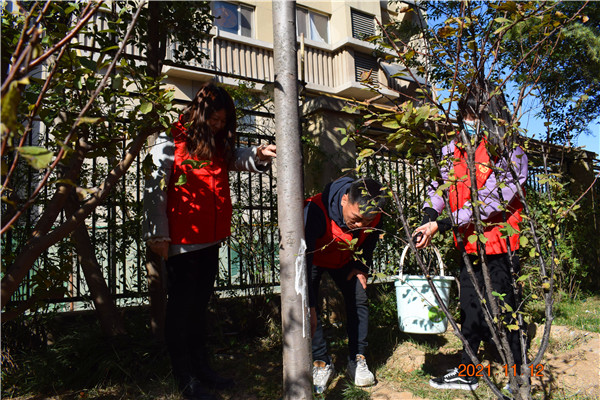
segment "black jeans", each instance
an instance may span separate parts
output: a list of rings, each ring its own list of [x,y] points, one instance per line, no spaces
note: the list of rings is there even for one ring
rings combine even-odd
[[[492,337],[484,317],[480,301],[468,273],[467,268],[463,265],[460,272],[460,303],[462,323],[461,332],[465,337],[473,350],[476,354],[481,341]],[[501,294],[505,294],[504,302],[516,311],[517,300],[514,295],[510,273],[510,262],[508,254],[487,256],[491,282],[493,290]],[[521,350],[518,331],[507,331],[507,337],[517,367],[521,365]],[[479,259],[474,265],[475,257],[471,257],[471,262],[480,288],[485,296],[485,292],[482,268]],[[520,267],[518,256],[513,255],[513,267],[515,274],[519,275]],[[460,364],[468,365],[472,363],[467,353],[463,350]],[[506,324],[517,324],[517,321],[509,322],[512,314],[508,312],[504,314]],[[487,299],[488,305],[491,300]]]
[[[317,323],[316,330],[312,338],[312,353],[314,361],[320,360],[330,363],[331,361],[328,355],[327,344],[324,335],[320,315],[321,314],[319,296],[319,289],[321,278],[326,270],[341,291],[344,298],[346,312],[349,358],[354,361],[356,354],[365,354],[368,344],[367,340],[369,311],[368,310],[368,301],[366,291],[362,286],[356,276],[349,280],[347,278],[352,269],[347,265],[339,269],[333,269],[318,267],[313,265],[309,273],[310,278],[309,287],[309,301],[310,307],[315,307],[317,314]]]
[[[166,264],[168,276],[168,298],[166,310],[165,333],[166,344],[173,366],[173,373],[178,380],[186,380],[193,376],[196,363],[207,362],[206,348],[207,310],[210,298],[214,291],[214,284],[218,270],[219,253],[219,244],[207,248],[170,257]]]

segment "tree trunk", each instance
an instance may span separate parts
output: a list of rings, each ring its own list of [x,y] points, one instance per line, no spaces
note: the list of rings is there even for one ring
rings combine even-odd
[[[161,11],[160,13],[161,2],[157,1],[149,1],[148,6],[149,17],[148,24],[147,62],[147,71],[148,75],[155,78],[160,75],[162,68],[162,62],[164,58],[163,54],[161,58],[161,51],[160,47],[161,39],[160,19]]]
[[[126,334],[126,330],[124,322],[113,300],[109,289],[103,276],[101,267],[96,258],[95,251],[90,238],[88,230],[84,224],[80,224],[74,230],[72,236],[80,263],[93,301],[97,312],[102,332],[109,337],[113,337]],[[72,215],[78,208],[78,204],[72,195],[66,205],[67,214]]]
[[[151,320],[150,322],[151,330],[157,341],[162,342],[164,341],[166,302],[167,298],[165,289],[163,265],[163,260],[155,253],[148,248],[146,251],[146,262],[147,278],[150,303]]]
[[[303,184],[298,100],[295,11],[295,1],[273,1],[275,89],[274,95],[275,105],[276,140],[278,145],[277,170],[278,180],[278,217],[280,233],[280,268],[283,338],[283,371],[284,399],[312,399],[312,387],[310,337],[310,328],[308,304],[303,215]]]

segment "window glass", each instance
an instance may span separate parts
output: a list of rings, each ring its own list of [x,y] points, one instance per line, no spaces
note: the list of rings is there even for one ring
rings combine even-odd
[[[299,36],[304,33],[305,38],[308,38],[307,23],[306,24],[307,20],[308,11],[304,9],[298,8],[296,10],[297,36]]]
[[[253,20],[254,8],[238,4],[229,3],[227,2],[217,1],[213,3],[213,13],[215,17],[215,25],[221,30],[235,34],[251,37],[253,36]]]
[[[240,34],[244,36],[252,37],[252,27],[253,9],[248,7],[240,6],[240,21],[241,29]]]
[[[239,29],[238,22],[238,6],[234,4],[218,1],[220,2],[215,2],[214,11],[215,21],[215,25],[220,29],[227,32],[238,34]]]
[[[296,8],[296,16],[297,34],[299,37],[303,33],[306,38],[311,40],[325,43],[329,43],[328,31],[329,17],[303,8]]]
[[[315,13],[310,13],[311,39],[317,41],[328,43],[328,18],[323,15]]]

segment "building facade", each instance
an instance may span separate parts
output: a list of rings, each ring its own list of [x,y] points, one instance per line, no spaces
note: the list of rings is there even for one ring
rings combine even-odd
[[[343,169],[355,167],[355,150],[352,144],[340,145],[342,129],[354,129],[356,116],[341,111],[349,101],[367,101],[384,107],[405,94],[412,95],[425,80],[419,76],[420,83],[415,81],[416,74],[402,74],[403,66],[384,63],[381,51],[369,39],[380,32],[380,25],[392,21],[409,21],[415,24],[424,24],[423,10],[414,2],[362,1],[297,1],[296,6],[298,77],[302,90],[303,134],[312,139],[314,145],[305,154],[305,184],[308,192],[318,191],[323,185],[339,176]],[[202,50],[209,58],[189,65],[166,65],[162,71],[167,74],[169,83],[176,91],[176,97],[183,101],[191,99],[201,82],[213,80],[229,86],[236,86],[243,82],[251,82],[255,90],[269,92],[275,77],[273,62],[273,14],[271,1],[257,1],[237,2],[213,1],[211,7],[215,20],[209,39],[203,42]],[[264,123],[260,118],[252,121],[257,124]],[[176,42],[169,49],[176,48]]]

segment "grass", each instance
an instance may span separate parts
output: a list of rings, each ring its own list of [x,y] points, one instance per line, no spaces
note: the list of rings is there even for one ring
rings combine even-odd
[[[600,332],[600,296],[596,295],[580,298],[573,299],[565,294],[560,294],[556,296],[553,308],[554,319],[553,324],[560,325],[596,333]],[[543,301],[530,301],[527,306],[528,312],[532,314],[537,324],[545,322],[544,305]]]
[[[579,300],[575,300],[563,295],[563,299],[555,304],[555,318],[554,323],[592,332],[600,332],[600,296],[592,296]]]

